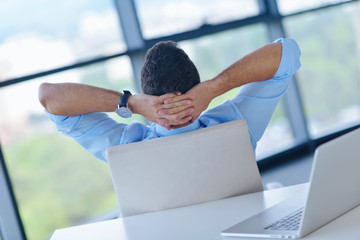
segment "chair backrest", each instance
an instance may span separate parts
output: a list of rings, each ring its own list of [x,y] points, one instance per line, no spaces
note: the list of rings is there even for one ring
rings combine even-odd
[[[249,136],[247,125],[243,119],[234,121],[182,134],[151,140],[112,147],[107,150],[107,156],[114,186],[118,200],[122,217],[178,207],[240,195],[263,190],[262,184]]]

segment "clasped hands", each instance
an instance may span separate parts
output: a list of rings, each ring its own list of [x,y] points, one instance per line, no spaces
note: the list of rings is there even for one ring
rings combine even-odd
[[[204,84],[200,83],[184,94],[178,92],[165,94],[161,96],[154,96],[143,94],[133,95],[137,97],[132,99],[133,103],[133,107],[132,111],[142,115],[149,120],[158,124],[168,129],[184,126],[198,118],[198,117],[208,106],[212,98],[204,89]]]

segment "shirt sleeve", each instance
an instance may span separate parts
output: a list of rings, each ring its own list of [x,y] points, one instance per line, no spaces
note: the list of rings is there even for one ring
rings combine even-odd
[[[274,42],[282,42],[282,54],[279,66],[273,78],[265,81],[258,82],[254,82],[244,85],[236,96],[232,100],[242,114],[248,125],[250,136],[253,143],[259,141],[263,134],[278,103],[288,88],[289,82],[291,78],[300,67],[300,50],[296,42],[291,39],[279,39]]]
[[[47,112],[52,122],[54,122],[59,132],[60,132],[67,136],[71,137],[75,140],[89,152],[98,158],[107,162],[105,154],[106,149],[113,146],[119,145],[124,131],[127,126],[126,124],[122,124],[117,122],[104,113],[92,113],[76,116],[71,117],[56,115]]]

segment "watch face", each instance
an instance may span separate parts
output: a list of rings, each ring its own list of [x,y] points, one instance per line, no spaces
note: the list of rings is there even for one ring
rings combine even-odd
[[[119,107],[121,108],[117,109],[117,111],[116,111],[119,116],[124,118],[128,118],[132,116],[132,113],[128,108],[124,107]]]

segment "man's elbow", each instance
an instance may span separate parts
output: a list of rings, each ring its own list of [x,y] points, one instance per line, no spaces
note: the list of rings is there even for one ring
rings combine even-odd
[[[51,96],[53,96],[52,92],[51,94],[53,84],[47,83],[42,83],[39,87],[38,92],[38,96],[39,100],[42,105],[47,111],[51,112],[49,108],[51,108]]]

